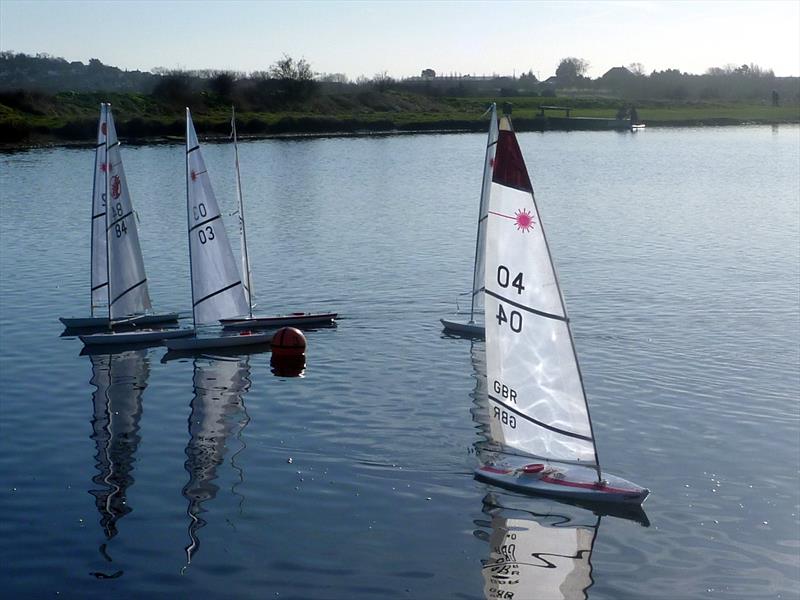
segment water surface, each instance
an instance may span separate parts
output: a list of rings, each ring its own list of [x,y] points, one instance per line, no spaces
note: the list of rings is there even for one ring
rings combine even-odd
[[[62,336],[58,317],[86,314],[87,306],[92,151],[46,148],[0,156],[0,565],[0,582],[8,597],[178,596],[314,598],[493,598],[512,591],[515,598],[796,598],[800,579],[800,420],[797,397],[800,386],[800,128],[782,126],[605,132],[524,133],[519,136],[567,300],[604,468],[653,490],[645,506],[650,526],[545,500],[522,498],[472,480],[480,428],[480,342],[443,337],[438,319],[453,312],[457,295],[470,287],[484,136],[468,134],[243,142],[240,149],[256,295],[263,311],[334,309],[344,316],[336,327],[308,333],[307,367],[302,379],[274,376],[267,355],[163,359],[164,348],[85,357],[78,339]],[[155,307],[187,311],[190,302],[182,145],[122,148]],[[224,213],[234,212],[233,149],[224,144],[203,149]]]

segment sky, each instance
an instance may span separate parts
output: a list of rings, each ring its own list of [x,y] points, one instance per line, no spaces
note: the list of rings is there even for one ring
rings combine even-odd
[[[711,67],[754,63],[781,76],[800,76],[800,0],[758,1],[603,1],[541,2],[359,1],[262,1],[0,0],[0,50],[31,54],[42,53],[86,63],[91,57],[124,69],[220,69],[246,72],[264,70],[284,55],[306,59],[316,73],[344,73],[351,79],[385,73],[393,77],[419,76],[421,69],[432,68],[439,74],[520,74],[531,70],[540,80],[553,75],[561,58],[578,57],[589,62],[588,76],[597,78],[611,67],[641,62],[646,73],[671,68],[699,75]]]

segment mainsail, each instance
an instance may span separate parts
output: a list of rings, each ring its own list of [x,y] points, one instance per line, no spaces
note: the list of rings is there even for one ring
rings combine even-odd
[[[249,307],[249,316],[253,318],[253,300],[252,273],[249,258],[247,245],[243,198],[241,183],[237,137],[235,115],[235,109],[233,109],[231,123],[234,148],[237,199],[238,203],[238,213],[240,240],[242,273],[245,298]]]
[[[192,284],[193,311],[195,325],[213,323],[222,319],[246,314],[249,310],[242,283],[222,220],[219,208],[201,152],[188,107],[186,113],[187,130],[186,134],[187,170],[187,213]]]
[[[483,296],[485,273],[485,246],[488,203],[491,190],[493,165],[495,158],[495,153],[498,136],[498,124],[496,112],[496,106],[494,102],[490,108],[490,124],[487,142],[482,182],[476,238],[470,321],[474,321],[474,312],[483,310]]]
[[[486,237],[485,305],[487,378],[492,437],[513,452],[554,460],[598,466],[593,433],[579,368],[568,323],[567,314],[534,198],[531,182],[509,118],[505,115],[500,122],[488,210]]]
[[[106,203],[106,227],[108,290],[109,317],[111,321],[135,314],[140,314],[150,309],[151,305],[136,223],[137,217],[133,209],[122,162],[121,155],[110,104],[105,104],[105,119],[101,118],[101,134],[104,123],[107,133],[105,137],[104,184]]]

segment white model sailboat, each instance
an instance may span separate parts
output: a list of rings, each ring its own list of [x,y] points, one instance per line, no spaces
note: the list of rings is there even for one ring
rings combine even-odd
[[[109,300],[108,288],[107,237],[107,204],[111,207],[112,213],[116,217],[116,205],[131,206],[126,180],[119,153],[118,143],[109,104],[102,103],[95,150],[95,159],[92,200],[90,260],[90,317],[59,318],[66,328],[106,327],[110,324],[106,306]],[[175,312],[155,314],[146,312],[151,308],[149,295],[145,283],[124,301],[126,308],[132,312],[124,317],[123,323],[140,325],[173,322],[177,321],[179,314]],[[144,274],[143,261],[137,235],[132,232],[129,246],[130,256],[134,262],[134,272]],[[112,173],[107,170],[107,158],[110,154],[115,169]],[[126,229],[132,221],[135,228],[135,219],[120,221],[120,226],[125,225]],[[107,203],[108,192],[111,194],[111,202]],[[111,186],[106,187],[109,177]]]
[[[650,491],[618,477],[601,473],[588,406],[563,299],[523,158],[508,116],[504,115],[500,122],[487,214],[485,286],[486,361],[491,438],[503,448],[475,470],[476,477],[496,485],[524,492],[577,500],[642,504]]]
[[[110,105],[102,104],[101,126],[100,130],[103,135],[102,177],[98,182],[103,186],[105,202],[104,214],[99,214],[97,220],[105,222],[102,233],[93,224],[93,254],[101,251],[105,252],[106,283],[102,286],[106,295],[107,313],[106,322],[110,330],[114,324],[122,323],[139,325],[141,317],[151,306],[143,260],[138,235],[135,212],[133,208],[121,159],[120,149]],[[94,345],[144,343],[157,342],[165,338],[190,334],[191,330],[173,329],[162,329],[99,333],[79,336],[85,345]],[[95,245],[96,239],[103,236],[106,242]],[[170,313],[168,320],[176,320],[178,314]]]
[[[496,113],[496,105],[494,102],[489,109],[490,117],[490,124],[486,149],[477,227],[470,313],[469,321],[445,319],[440,319],[445,331],[449,333],[479,337],[484,336],[484,324],[475,319],[483,316],[483,301],[485,258],[485,239],[488,199],[490,191],[492,171],[498,134],[498,125]]]
[[[197,335],[198,326],[216,323],[220,320],[248,314],[250,309],[245,295],[243,282],[238,270],[224,226],[221,214],[201,151],[191,117],[190,109],[186,108],[186,161],[187,217],[194,331],[192,338],[167,340],[167,347],[171,350],[191,350],[207,348],[218,348],[270,343],[271,334],[213,335]]]
[[[234,110],[231,121],[234,150],[237,198],[241,254],[242,280],[245,296],[249,309],[248,315],[232,318],[219,319],[225,329],[247,329],[253,327],[277,327],[303,325],[312,325],[331,324],[336,318],[338,313],[312,313],[300,312],[283,315],[264,316],[254,316],[253,312],[254,304],[254,292],[252,282],[252,272],[248,252],[244,208],[239,162],[238,144]]]

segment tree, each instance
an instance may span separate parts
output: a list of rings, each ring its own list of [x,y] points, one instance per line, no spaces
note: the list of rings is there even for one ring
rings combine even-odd
[[[645,70],[643,64],[639,62],[632,62],[627,67],[629,71],[635,75],[640,76],[645,75]]]
[[[313,74],[310,64],[303,58],[296,60],[292,57],[284,54],[282,58],[269,67],[269,72],[271,77],[275,79],[284,80],[305,81],[309,81],[313,80]]]
[[[556,76],[560,82],[572,83],[584,76],[589,66],[588,61],[579,58],[569,57],[561,60],[556,70]]]
[[[303,59],[297,60],[290,56],[284,54],[282,58],[269,67],[269,74],[271,78],[279,81],[281,85],[279,91],[288,101],[301,101],[309,98],[315,91],[315,83],[310,63]]]

